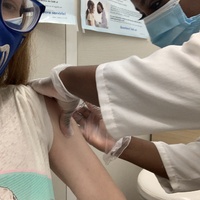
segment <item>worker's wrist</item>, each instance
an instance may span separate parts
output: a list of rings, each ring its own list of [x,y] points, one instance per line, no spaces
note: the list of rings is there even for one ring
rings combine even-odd
[[[117,139],[116,141],[113,137],[112,139],[109,135],[110,138],[107,138],[106,143],[106,145],[104,151],[106,154],[110,152],[113,148],[115,145],[117,141]]]
[[[127,147],[129,144],[131,140],[131,136],[128,136],[124,137],[118,140],[109,152],[103,156],[103,158],[106,164],[108,164],[112,161],[119,157]]]

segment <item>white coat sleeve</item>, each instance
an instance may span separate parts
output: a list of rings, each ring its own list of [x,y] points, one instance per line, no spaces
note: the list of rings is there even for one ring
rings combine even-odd
[[[199,190],[200,186],[200,137],[197,141],[193,142],[190,143],[186,145],[184,144],[179,144],[169,145],[165,143],[161,142],[154,142],[158,150],[164,165],[169,178],[169,182],[171,187],[167,184],[168,180],[161,178],[158,177],[158,179],[161,184],[167,193],[168,192],[181,192],[186,191]]]
[[[109,133],[116,138],[120,138],[129,135],[133,136],[138,135],[157,133],[164,131],[183,129],[196,129],[200,128],[200,32],[193,35],[189,41],[181,46],[169,46],[157,51],[150,56],[143,59],[136,56],[132,56],[124,60],[107,63],[98,66],[96,73],[96,80],[99,99],[103,118]]]

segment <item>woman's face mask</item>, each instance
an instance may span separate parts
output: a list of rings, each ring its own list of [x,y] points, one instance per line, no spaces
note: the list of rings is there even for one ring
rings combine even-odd
[[[151,39],[152,43],[160,47],[164,47],[168,45],[182,45],[185,41],[189,40],[190,36],[194,33],[195,33],[199,32],[200,28],[200,14],[189,18],[186,16],[181,7],[179,4],[179,0],[171,0],[159,9],[150,15],[145,18],[144,21],[145,23]]]
[[[23,34],[19,32],[17,32],[9,28],[5,23],[7,20],[11,24],[15,24],[16,26],[15,19],[21,18],[20,17],[20,9],[22,5],[22,0],[10,1],[12,0],[1,0],[0,9],[1,14],[0,21],[0,31],[1,29],[0,36],[0,75],[3,73],[9,61],[21,43],[23,39]]]
[[[9,62],[11,58],[14,54],[18,48],[21,43],[23,39],[23,33],[18,32],[8,29],[2,21],[0,20],[0,56],[0,76],[1,76]]]
[[[29,32],[35,27],[39,20],[41,15],[45,10],[45,6],[36,0],[0,0],[0,75],[2,75],[5,70],[7,65],[11,58],[14,54],[23,40],[24,36],[25,33]]]

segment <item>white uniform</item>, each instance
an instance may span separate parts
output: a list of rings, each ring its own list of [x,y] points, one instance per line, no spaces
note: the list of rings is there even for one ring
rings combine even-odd
[[[102,64],[98,66],[96,74],[98,94],[102,113],[108,131],[116,138],[118,138],[129,135],[134,136],[162,132],[162,131],[190,129],[200,129],[200,32],[192,36],[190,40],[182,46],[169,46],[157,51],[150,56],[142,59],[136,56],[132,56],[124,60]],[[171,181],[171,185],[175,191],[200,189],[200,145],[198,141],[190,145],[179,145],[171,146],[160,143],[155,143],[159,151]]]
[[[24,200],[53,200],[54,198],[48,154],[52,144],[53,138],[53,131],[52,126],[46,107],[43,96],[37,94],[32,88],[24,86],[10,86],[0,89],[0,137],[1,135],[0,144],[0,197],[13,194],[13,199]]]

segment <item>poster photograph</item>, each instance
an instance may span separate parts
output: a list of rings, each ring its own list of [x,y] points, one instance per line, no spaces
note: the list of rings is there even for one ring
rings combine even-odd
[[[129,36],[143,38],[148,38],[148,31],[147,31],[143,20],[140,20],[141,14],[137,11],[135,9],[133,5],[130,0],[81,0],[81,22],[83,30],[91,30],[100,32],[104,32],[114,34]]]

